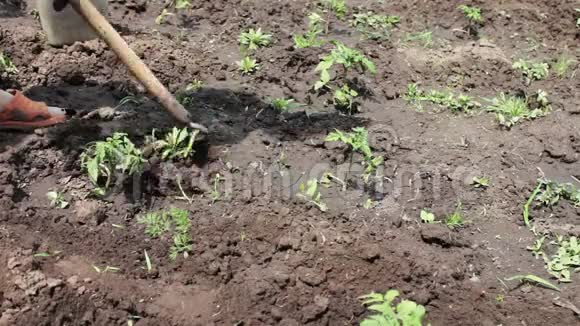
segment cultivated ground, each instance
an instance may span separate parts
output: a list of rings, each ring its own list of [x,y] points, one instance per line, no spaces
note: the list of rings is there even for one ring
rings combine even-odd
[[[580,82],[573,63],[562,78],[552,70],[561,54],[579,60],[580,29],[576,25],[580,0],[465,1],[481,8],[484,21],[476,36],[466,33],[467,19],[457,7],[462,1],[347,1],[348,11],[344,20],[319,9],[315,1],[233,0],[191,1],[191,7],[171,11],[160,26],[156,21],[164,6],[161,0],[110,0],[112,23],[171,91],[180,92],[193,80],[203,81],[203,88],[189,93],[188,110],[211,131],[191,160],[168,163],[152,157],[141,177],[130,179],[104,199],[95,197],[79,157],[88,144],[120,131],[140,146],[153,129],[170,128],[175,122],[152,100],[116,106],[128,95],[142,97],[141,90],[109,49],[99,40],[54,49],[46,45],[39,23],[32,14],[33,1],[8,0],[0,4],[0,50],[14,61],[19,73],[0,72],[0,88],[22,88],[30,97],[74,110],[76,115],[65,125],[30,134],[0,132],[0,325],[356,325],[368,315],[358,297],[373,291],[399,290],[402,296],[425,306],[431,325],[579,325],[580,276],[572,270],[571,283],[559,283],[527,247],[546,233],[543,250],[548,261],[554,253],[556,236],[580,236],[579,208],[564,198],[549,208],[534,199],[529,214],[537,236],[524,225],[522,210],[540,178],[577,184],[580,177]],[[492,114],[476,108],[467,114],[424,103],[422,111],[403,98],[411,82],[426,90],[447,90],[472,96],[484,107],[501,92],[531,98],[541,88],[552,102],[550,114],[503,128]],[[333,92],[313,92],[319,59],[333,49],[332,40],[338,40],[368,57],[376,66],[377,74],[349,72],[350,85],[359,91],[360,114],[343,114],[330,105]],[[192,248],[187,257],[169,258],[170,235],[151,240],[138,220],[144,213],[177,207],[190,211]],[[355,127],[366,127],[374,156],[385,157],[373,181],[366,185],[360,177],[359,156],[351,158],[344,145],[324,139],[335,128],[346,132]],[[252,53],[261,68],[253,74],[241,75],[236,62],[242,59],[238,36],[252,26],[273,35],[273,44]],[[354,13],[367,11],[401,17],[386,38],[371,41],[348,23]],[[321,176],[326,170],[347,181],[346,191],[336,184],[319,188],[326,213],[296,196],[300,184]],[[309,12],[319,12],[328,23],[319,38],[328,42],[318,48],[294,49],[292,36],[307,31]],[[512,64],[519,59],[542,61],[552,65],[547,78],[529,83]],[[453,229],[442,223],[421,223],[420,210],[430,210],[441,222],[459,206],[466,224]],[[531,273],[558,286],[561,292],[503,279]],[[270,105],[272,98],[291,98],[303,105],[279,114]],[[46,195],[50,190],[62,191],[70,206],[64,209],[52,207]],[[431,44],[410,40],[408,36],[431,31]],[[475,188],[471,183],[474,177],[488,177],[489,187]],[[87,120],[85,115],[104,107],[117,107],[114,113],[102,111]],[[181,200],[178,179],[192,201]],[[144,251],[150,256],[151,270],[147,270]]]

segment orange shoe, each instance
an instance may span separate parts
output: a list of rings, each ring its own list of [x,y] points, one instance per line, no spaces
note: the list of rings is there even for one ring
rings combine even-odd
[[[4,106],[0,112],[0,129],[13,129],[26,130],[46,127],[61,123],[66,120],[66,113],[64,109],[53,107],[49,107],[44,103],[31,100],[18,91],[9,91],[14,96],[10,102]]]

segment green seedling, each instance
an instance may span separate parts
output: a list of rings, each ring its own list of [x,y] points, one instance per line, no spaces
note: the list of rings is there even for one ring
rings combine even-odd
[[[420,89],[417,84],[409,84],[404,98],[409,103],[416,105],[418,109],[422,108],[422,102],[428,102],[448,109],[454,112],[460,112],[469,113],[482,105],[475,101],[474,102],[473,98],[467,95],[461,94],[457,96],[450,92],[444,91],[433,90],[426,92]]]
[[[358,69],[363,73],[367,71],[372,73],[376,73],[376,68],[373,62],[356,50],[349,48],[340,42],[334,40],[335,49],[332,50],[331,53],[323,57],[321,61],[317,66],[315,71],[320,73],[320,79],[315,84],[314,89],[318,90],[326,86],[330,82],[331,78],[329,70],[335,65],[340,65],[343,69],[343,75],[346,79],[347,72],[351,69]]]
[[[272,100],[271,100],[270,104],[273,109],[280,113],[284,113],[289,111],[290,110],[299,106],[295,101],[294,99],[277,98]]]
[[[171,218],[173,222],[174,227],[174,231],[178,233],[189,233],[191,226],[191,222],[189,218],[189,211],[177,208],[171,208],[168,213]]]
[[[490,179],[485,177],[474,177],[472,180],[471,185],[472,185],[476,188],[488,188],[490,184]]]
[[[462,227],[466,224],[465,223],[462,211],[462,205],[463,204],[459,203],[456,208],[454,212],[446,217],[445,222],[445,223],[449,228],[454,229]]]
[[[306,183],[301,183],[299,187],[299,192],[296,196],[303,198],[303,199],[317,207],[320,211],[325,212],[327,211],[327,207],[325,203],[323,203],[321,198],[321,194],[318,187],[319,183],[317,179],[310,179]]]
[[[376,204],[377,203],[370,198],[366,198],[368,199],[364,202],[363,207],[365,209],[372,209]]]
[[[368,309],[377,313],[368,317],[361,322],[359,326],[421,326],[427,310],[421,305],[409,300],[400,300],[395,306],[395,301],[400,294],[398,290],[389,290],[384,295],[379,293],[372,293],[359,297],[363,301],[363,305],[367,306]]]
[[[539,117],[546,116],[551,110],[551,106],[548,101],[546,93],[540,90],[535,96],[539,107],[532,109],[529,108],[529,100],[530,99],[512,96],[508,96],[503,93],[499,94],[499,96],[491,100],[490,101],[490,105],[485,109],[489,112],[496,113],[496,117],[500,125],[505,127],[510,128],[516,124],[526,120],[533,120]]]
[[[5,72],[9,74],[14,74],[19,72],[15,65],[13,63],[11,59],[5,54],[1,52],[0,53],[0,73]]]
[[[505,295],[501,294],[497,294],[495,298],[496,302],[501,303],[503,303],[505,300]]]
[[[574,269],[578,269],[580,266],[580,244],[576,236],[570,236],[567,241],[562,237],[559,238],[557,252],[553,255],[551,260],[546,260],[546,267],[551,275],[558,279],[559,282],[571,282],[571,274]]]
[[[580,190],[576,188],[573,184],[569,183],[561,183],[545,180],[540,180],[539,183],[541,186],[539,193],[537,195],[536,200],[546,207],[551,207],[555,205],[562,199],[568,200],[577,207],[580,207]]]
[[[544,256],[543,247],[546,238],[547,237],[543,236],[542,237],[535,240],[533,245],[526,248],[527,250],[532,251],[536,259],[537,259]]]
[[[83,168],[87,173],[91,182],[95,186],[94,193],[102,197],[116,177],[116,173],[120,173],[123,175],[132,175],[141,171],[145,160],[140,149],[138,149],[124,133],[115,133],[104,141],[100,141],[90,144],[87,148],[81,155],[81,164]]]
[[[250,29],[246,32],[241,33],[239,40],[240,44],[243,49],[253,51],[258,49],[262,47],[266,47],[271,44],[272,39],[272,35],[268,34],[262,32],[261,28],[255,29]]]
[[[466,5],[461,5],[457,8],[462,11],[470,23],[471,24],[479,24],[483,23],[483,19],[481,13],[481,9],[477,7],[468,6]]]
[[[557,59],[552,68],[557,76],[560,78],[564,78],[568,75],[568,71],[578,62],[574,58],[566,54],[561,54]]]
[[[422,209],[420,213],[420,217],[422,222],[428,224],[432,224],[436,223],[435,216],[435,214],[425,209]]]
[[[64,198],[63,193],[56,191],[49,191],[46,195],[50,202],[50,206],[63,209],[68,207],[69,206],[69,202],[67,202]]]
[[[302,35],[295,35],[294,38],[295,48],[302,49],[302,48],[317,47],[321,46],[324,42],[317,37],[324,32],[324,21],[321,16],[316,13],[310,13],[308,17],[309,23],[309,28],[307,32]]]
[[[319,183],[327,188],[330,187],[331,183],[335,183],[341,186],[341,191],[346,191],[347,185],[343,180],[329,172],[325,172],[321,178]]]
[[[513,63],[512,68],[521,71],[526,80],[526,84],[530,84],[533,81],[545,79],[549,73],[549,67],[548,63],[528,61],[521,59]]]
[[[173,16],[174,14],[170,12],[167,8],[164,8],[160,14],[155,18],[155,22],[157,25],[161,25],[165,23],[167,18],[170,16]]]
[[[404,40],[405,43],[412,43],[416,42],[420,44],[425,48],[429,48],[431,47],[433,43],[432,36],[432,32],[430,31],[425,31],[423,32],[411,33],[407,33]]]
[[[220,183],[222,180],[220,174],[216,174],[213,181],[213,186],[211,194],[212,204],[213,204],[217,201],[219,201],[221,197],[221,193],[219,187]]]
[[[392,28],[400,22],[400,17],[396,16],[380,15],[370,12],[354,14],[354,19],[350,21],[350,25],[354,27],[369,39],[376,40],[381,40],[388,39],[390,34],[390,29]]]
[[[358,92],[352,89],[347,85],[343,85],[342,87],[335,90],[333,97],[333,103],[337,109],[349,112],[351,115],[353,112],[353,110],[356,110],[356,106],[355,99],[359,96]]]
[[[176,9],[183,9],[187,8],[191,6],[191,2],[188,0],[174,0],[173,3]]]
[[[543,184],[544,183],[540,180],[538,184],[524,205],[523,210],[523,217],[525,225],[529,228],[530,228],[529,214],[530,206],[533,202],[534,200],[540,192],[542,188]]]
[[[374,156],[368,142],[368,131],[362,127],[353,128],[353,133],[344,133],[338,130],[335,131],[328,134],[325,141],[339,141],[349,146],[351,152],[357,152],[363,155],[365,170],[363,174],[363,180],[367,183],[369,182],[370,178],[376,171],[378,167],[382,164],[384,160],[382,156]]]
[[[146,250],[144,250],[144,254],[146,265],[147,271],[150,273],[152,270],[152,263],[148,254]]]
[[[145,225],[145,234],[153,238],[156,238],[160,236],[164,233],[170,230],[171,222],[167,215],[162,212],[150,212],[138,219],[138,223]]]
[[[174,126],[171,132],[167,133],[164,139],[158,140],[156,139],[155,130],[153,130],[150,138],[148,138],[147,143],[151,145],[155,151],[160,153],[162,160],[186,159],[192,156],[196,152],[192,149],[199,131],[197,130],[190,130],[187,128],[180,129]]]
[[[324,9],[327,11],[333,12],[337,18],[341,19],[345,17],[347,12],[346,0],[322,0],[322,4]]]
[[[526,282],[542,286],[542,287],[554,290],[559,292],[561,290],[556,286],[554,285],[550,282],[544,279],[534,275],[530,274],[526,275],[517,275],[507,278],[503,279],[507,281],[517,280],[521,282]]]
[[[191,236],[189,234],[179,233],[173,236],[173,244],[170,249],[170,253],[169,255],[171,260],[175,260],[181,253],[185,259],[188,257],[193,248]]]
[[[204,87],[204,82],[201,80],[195,79],[192,81],[186,86],[185,91],[188,92],[197,92],[202,89],[203,85]]]
[[[257,60],[253,59],[250,57],[246,56],[241,60],[236,62],[238,66],[240,71],[244,74],[251,74],[255,72],[255,71],[259,69],[259,67],[257,63]]]

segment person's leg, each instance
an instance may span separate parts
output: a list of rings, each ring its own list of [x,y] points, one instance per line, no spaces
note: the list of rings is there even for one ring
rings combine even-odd
[[[16,91],[8,91],[0,90],[0,129],[34,129],[53,125],[64,122],[66,118],[65,111],[62,109],[54,107],[48,107],[45,103],[34,101],[28,98],[20,92]]]

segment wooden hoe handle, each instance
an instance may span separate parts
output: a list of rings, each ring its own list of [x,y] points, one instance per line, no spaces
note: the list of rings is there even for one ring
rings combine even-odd
[[[88,23],[95,31],[100,38],[105,41],[132,73],[147,90],[179,121],[192,128],[197,129],[204,133],[208,132],[207,128],[199,124],[191,122],[191,118],[190,114],[163,85],[155,76],[152,72],[127,44],[124,40],[109,23],[105,17],[97,10],[90,0],[68,0],[71,5]]]

